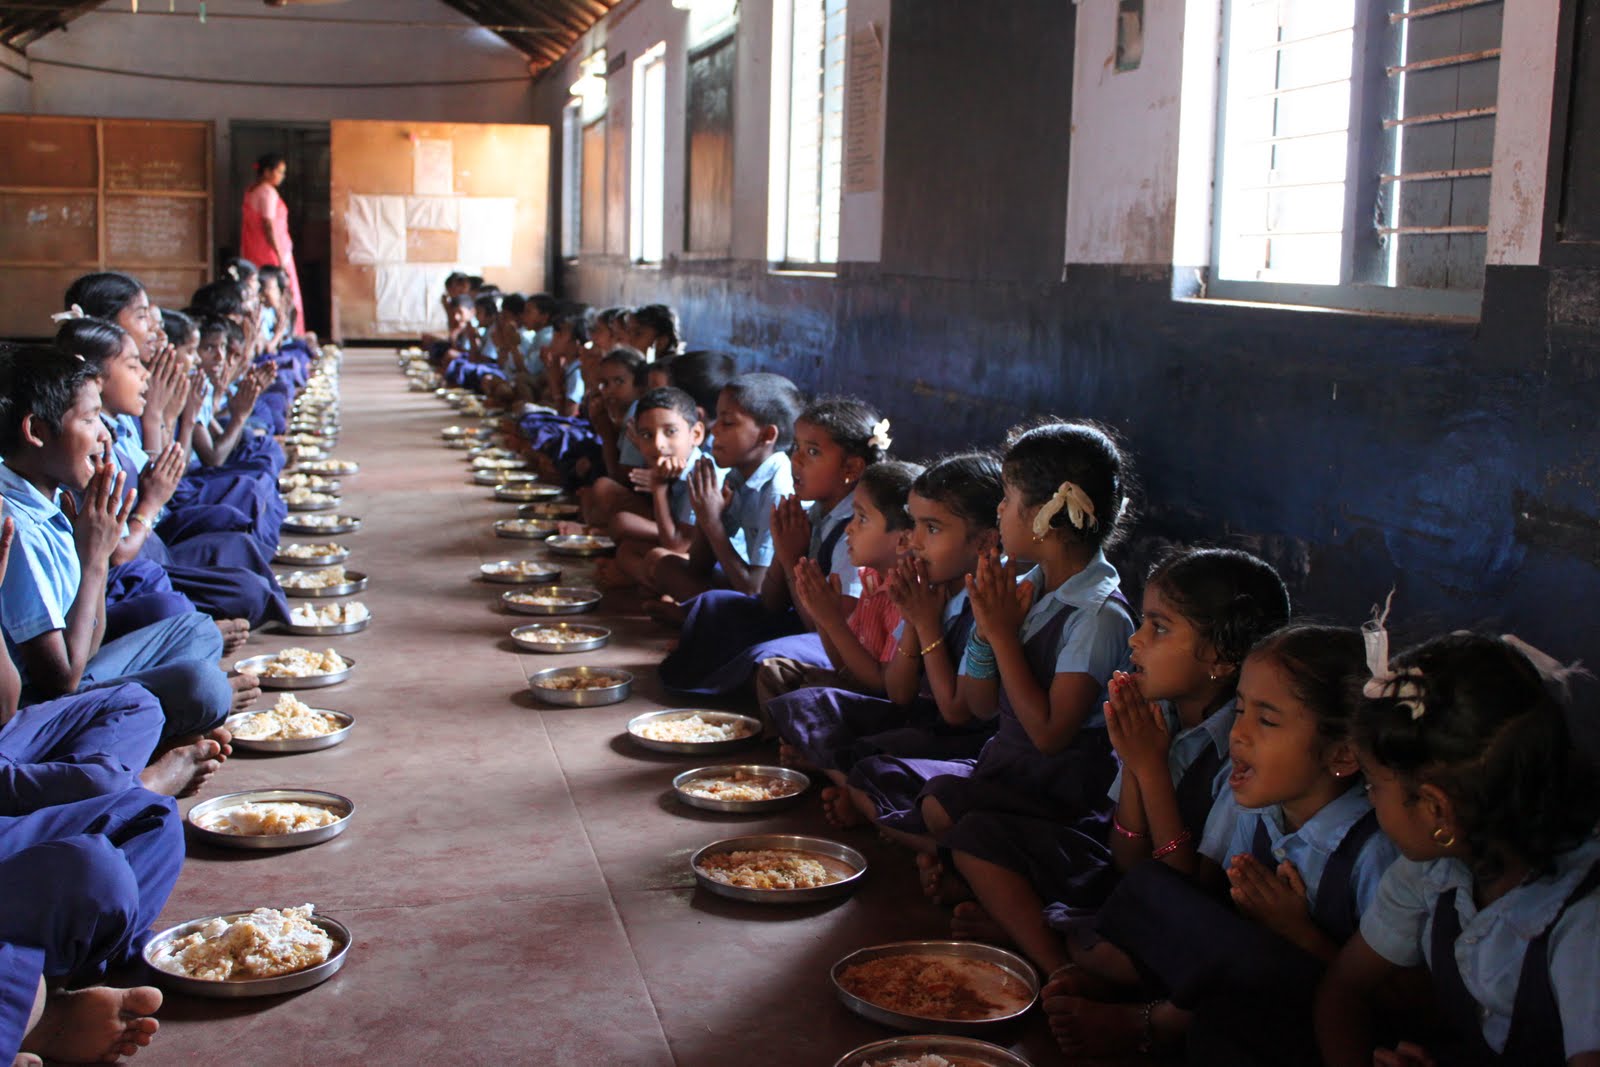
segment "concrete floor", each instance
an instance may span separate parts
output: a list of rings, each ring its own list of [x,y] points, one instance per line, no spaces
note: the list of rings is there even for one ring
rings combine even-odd
[[[840,1006],[826,973],[848,951],[881,941],[948,936],[948,917],[919,895],[910,857],[857,830],[840,838],[866,852],[872,867],[864,886],[847,901],[785,910],[742,904],[697,891],[686,861],[696,848],[724,836],[771,831],[828,833],[815,798],[771,818],[698,813],[673,801],[669,781],[693,759],[645,754],[621,736],[631,715],[669,705],[654,676],[669,636],[614,595],[588,618],[615,630],[607,649],[568,658],[518,652],[505,634],[524,619],[498,610],[499,587],[476,580],[481,561],[543,555],[534,543],[497,539],[489,524],[515,511],[468,481],[463,453],[442,448],[437,432],[456,415],[429,394],[409,392],[390,351],[352,350],[343,371],[343,436],[336,455],[360,462],[362,473],[345,481],[343,511],[363,517],[362,531],[339,538],[354,550],[349,566],[372,576],[363,600],[376,616],[366,633],[324,640],[357,662],[350,682],[310,694],[313,705],[349,711],[358,721],[347,743],[324,752],[278,757],[236,756],[206,795],[274,785],[328,789],[351,797],[358,808],[348,832],[326,845],[285,853],[241,853],[194,844],[163,924],[241,908],[311,903],[350,926],[356,941],[342,974],[300,996],[213,1002],[169,994],[158,1040],[137,1062],[274,1064],[827,1065],[859,1044],[895,1035]],[[591,710],[544,708],[526,691],[527,674],[568,661],[625,668],[637,676],[632,700]],[[1041,1065],[1058,1061],[1037,1012],[1020,1029],[998,1036]],[[251,637],[250,655],[313,641],[268,632]],[[583,578],[591,567],[564,563],[568,578]],[[735,758],[776,759],[771,747]]]

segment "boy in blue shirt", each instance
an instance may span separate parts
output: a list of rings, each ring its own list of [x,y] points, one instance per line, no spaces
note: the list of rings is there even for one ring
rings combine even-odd
[[[194,743],[209,732],[221,747],[229,739],[221,724],[231,709],[247,707],[260,693],[254,676],[229,678],[217,666],[223,639],[214,622],[199,612],[175,615],[104,644],[105,586],[111,556],[134,504],[131,494],[124,493],[125,475],[108,457],[110,442],[102,422],[99,380],[83,360],[43,347],[14,350],[0,358],[0,490],[15,529],[10,562],[0,587],[0,628],[21,675],[21,706],[129,681],[140,683],[158,698],[165,714],[164,742]],[[82,493],[82,503],[74,507],[64,491]]]

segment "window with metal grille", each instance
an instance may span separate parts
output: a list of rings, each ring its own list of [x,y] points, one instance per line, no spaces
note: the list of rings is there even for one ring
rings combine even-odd
[[[574,258],[578,255],[582,212],[581,197],[582,182],[581,131],[581,98],[573,97],[562,112],[562,204],[560,241],[563,258]]]
[[[1224,12],[1212,266],[1207,294],[1218,297],[1408,313],[1475,315],[1481,305],[1503,0],[1226,0]]]
[[[774,130],[784,134],[774,138],[773,169],[774,195],[770,207],[769,255],[774,261],[797,264],[830,264],[837,261],[842,180],[844,86],[846,47],[846,0],[780,0],[775,6],[774,79]]]
[[[630,198],[630,256],[636,262],[660,262],[663,256],[665,194],[666,78],[666,50],[664,42],[657,44],[635,61],[633,68],[633,101]]]

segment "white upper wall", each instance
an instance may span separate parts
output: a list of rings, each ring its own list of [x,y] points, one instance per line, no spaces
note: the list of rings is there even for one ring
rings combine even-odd
[[[151,11],[164,6],[152,1],[136,16],[122,3],[83,16],[28,48],[30,59],[187,77],[245,81],[244,85],[219,85],[98,73],[8,57],[7,63],[28,68],[32,82],[0,68],[0,110],[23,113],[206,120],[216,122],[217,203],[229,203],[235,195],[228,169],[228,120],[292,120],[373,119],[515,123],[531,121],[532,93],[527,59],[504,41],[437,0],[354,0],[336,5],[271,10],[257,0],[207,0],[208,22]],[[304,20],[330,18],[425,23],[417,27],[333,25]],[[295,83],[387,83],[393,87],[377,89],[293,88]],[[436,82],[500,78],[513,80],[481,85],[437,87]],[[213,17],[228,14],[268,15],[269,19],[244,21]]]

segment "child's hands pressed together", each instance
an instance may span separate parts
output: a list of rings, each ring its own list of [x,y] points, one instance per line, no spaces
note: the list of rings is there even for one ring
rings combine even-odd
[[[124,525],[134,505],[136,494],[132,492],[124,493],[126,473],[102,455],[95,460],[95,470],[83,494],[81,505],[75,503],[70,495],[62,498],[62,508],[72,525],[80,559],[86,563],[93,561],[107,561],[119,543]]]
[[[794,566],[792,590],[794,597],[807,612],[816,620],[842,621],[845,617],[840,579],[835,575],[824,575],[820,567],[808,557],[802,556]]]
[[[138,482],[138,496],[147,506],[152,513],[159,511],[171,498],[184,472],[187,458],[178,442],[172,442],[141,471]]]
[[[812,530],[811,522],[797,497],[789,496],[779,501],[773,508],[771,528],[775,557],[786,572],[792,570],[798,560],[806,555],[809,549]]]
[[[941,629],[942,614],[949,599],[949,590],[942,585],[931,582],[925,561],[906,556],[898,562],[888,579],[890,599],[924,640],[931,640]]]
[[[204,401],[205,393],[202,376],[203,372],[197,368],[186,375],[186,390],[184,394],[184,404],[182,410],[182,417],[192,423],[197,417]]]
[[[1167,759],[1171,742],[1170,728],[1159,704],[1145,699],[1137,676],[1117,670],[1108,684],[1108,700],[1105,705],[1105,717],[1109,738],[1122,763],[1136,779],[1168,775]]]
[[[676,457],[662,456],[653,464],[645,467],[633,468],[629,471],[630,482],[636,490],[646,493],[665,488],[678,478],[687,467],[687,459]]]
[[[689,475],[689,492],[691,505],[695,513],[697,524],[703,528],[714,526],[720,529],[725,508],[732,497],[731,489],[717,486],[715,463],[707,457],[700,460]]]
[[[979,557],[976,572],[966,577],[966,586],[973,608],[976,627],[984,638],[992,642],[998,635],[1018,633],[1032,603],[1033,588],[1031,582],[1017,582],[1014,566],[1009,563],[1001,565],[998,550],[990,550]]]
[[[1250,854],[1242,853],[1233,857],[1227,872],[1231,897],[1240,913],[1290,940],[1313,925],[1304,880],[1292,863],[1285,861],[1274,871],[1270,870]]]

